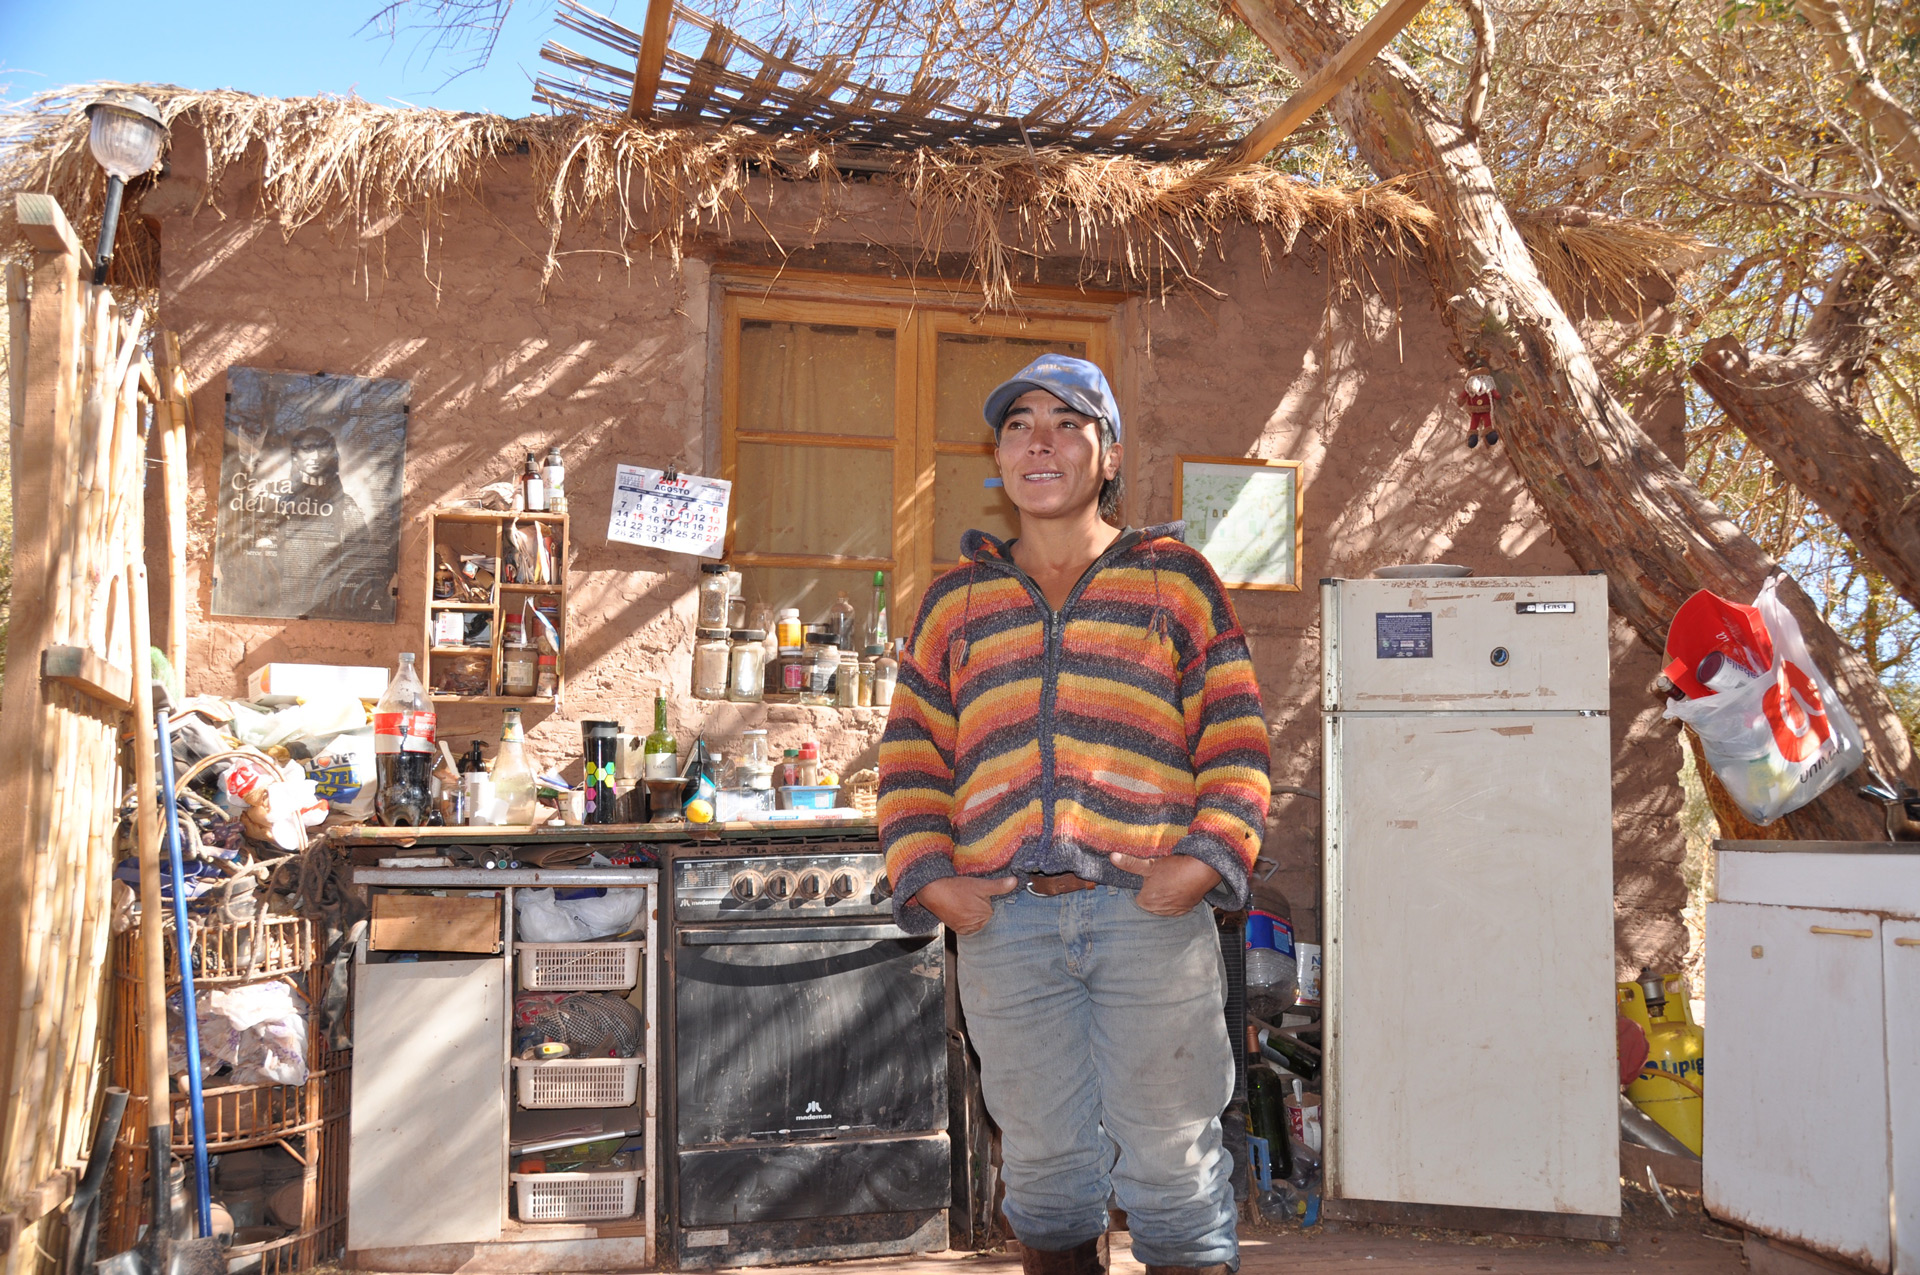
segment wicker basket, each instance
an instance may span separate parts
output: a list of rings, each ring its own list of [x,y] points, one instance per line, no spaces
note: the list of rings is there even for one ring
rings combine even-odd
[[[874,818],[877,814],[877,797],[879,778],[877,770],[868,768],[842,780],[841,789],[847,803],[862,816]]]

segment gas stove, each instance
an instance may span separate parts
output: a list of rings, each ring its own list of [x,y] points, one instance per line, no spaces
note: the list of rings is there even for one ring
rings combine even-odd
[[[837,920],[888,916],[891,893],[884,875],[884,857],[876,852],[797,853],[679,860],[673,865],[675,919],[683,924]]]

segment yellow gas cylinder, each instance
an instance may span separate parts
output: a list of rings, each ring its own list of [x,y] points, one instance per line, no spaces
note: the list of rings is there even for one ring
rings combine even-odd
[[[1648,1039],[1649,1057],[1638,1078],[1627,1087],[1626,1094],[1633,1103],[1697,1155],[1702,1151],[1704,1032],[1691,1019],[1688,987],[1683,976],[1643,970],[1639,982],[1618,983],[1619,1011],[1642,1027]]]

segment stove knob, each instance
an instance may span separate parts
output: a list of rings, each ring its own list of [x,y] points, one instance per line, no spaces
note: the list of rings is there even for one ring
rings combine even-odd
[[[860,891],[862,880],[860,874],[851,869],[843,868],[833,873],[827,882],[827,898],[834,901],[856,897]]]
[[[820,899],[825,893],[827,888],[827,874],[821,868],[810,868],[801,872],[797,879],[795,894],[798,899],[808,901]]]
[[[884,901],[890,899],[892,894],[891,883],[883,871],[874,881],[872,896],[875,901]]]
[[[785,869],[779,869],[767,874],[765,885],[765,896],[776,902],[785,902],[794,896],[797,883],[795,873]]]
[[[730,892],[733,898],[743,902],[751,902],[761,897],[766,884],[765,879],[758,871],[745,870],[735,874],[731,880]]]

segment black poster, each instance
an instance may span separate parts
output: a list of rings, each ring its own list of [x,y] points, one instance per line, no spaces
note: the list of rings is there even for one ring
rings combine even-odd
[[[238,367],[229,370],[211,610],[218,615],[394,622],[409,381],[275,372]]]

